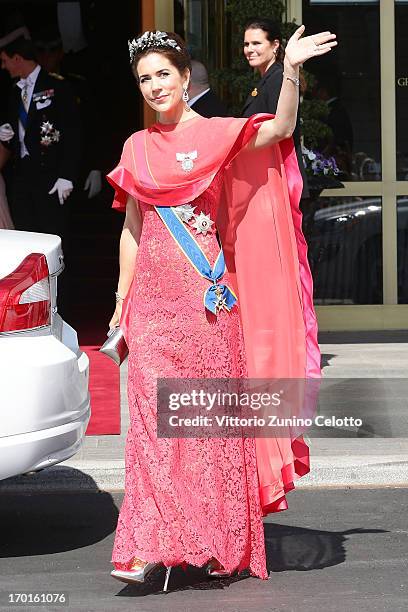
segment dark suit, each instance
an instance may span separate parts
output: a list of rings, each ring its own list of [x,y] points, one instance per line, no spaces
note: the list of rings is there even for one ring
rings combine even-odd
[[[218,98],[214,92],[210,88],[210,90],[200,98],[191,106],[196,112],[204,117],[208,118],[215,117],[225,117],[230,116],[227,108],[222,101]]]
[[[24,140],[29,156],[20,157],[20,146],[18,121],[21,98],[21,90],[17,85],[13,86],[10,99],[8,122],[12,125],[15,135],[7,145],[13,154],[13,173],[10,203],[11,211],[16,229],[60,234],[64,231],[65,209],[67,203],[60,205],[57,193],[48,195],[56,180],[61,177],[76,183],[78,172],[78,164],[80,152],[80,131],[78,105],[70,87],[62,78],[50,74],[40,69],[34,88],[29,108]],[[59,140],[44,144],[44,125],[47,121],[52,125],[52,129],[59,131]]]
[[[249,94],[242,111],[243,117],[249,117],[257,113],[268,113],[275,114],[283,80],[283,68],[282,64],[275,62],[266,72],[260,81],[258,82],[256,87],[257,95],[253,96]],[[309,193],[306,174],[304,168],[301,147],[299,118],[298,114],[295,130],[293,134],[293,138],[300,172],[303,180],[303,187],[302,198],[308,197]]]
[[[79,106],[81,145],[80,174],[80,182],[82,186],[91,170],[100,170],[108,172],[110,168],[109,163],[105,160],[107,153],[100,127],[102,124],[102,119],[96,99],[91,89],[88,79],[81,74],[64,72],[62,75],[73,91]]]

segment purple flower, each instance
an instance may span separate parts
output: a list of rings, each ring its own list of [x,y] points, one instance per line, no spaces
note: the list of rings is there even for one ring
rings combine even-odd
[[[321,175],[330,176],[336,176],[339,172],[334,156],[327,158],[319,151],[312,151],[302,146],[303,162],[307,174],[315,176]]]

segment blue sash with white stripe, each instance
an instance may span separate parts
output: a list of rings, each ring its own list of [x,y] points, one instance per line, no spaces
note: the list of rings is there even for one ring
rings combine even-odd
[[[27,110],[26,112],[22,99],[19,106],[19,118],[22,125],[25,131],[27,125],[28,119],[28,115]]]
[[[196,240],[186,228],[184,224],[174,211],[172,207],[162,206],[155,206],[157,212],[172,236],[186,257],[201,276],[205,278],[213,284],[204,292],[204,306],[216,316],[221,309],[229,311],[237,301],[237,297],[229,287],[223,284],[217,284],[225,272],[225,259],[221,248],[213,268]]]

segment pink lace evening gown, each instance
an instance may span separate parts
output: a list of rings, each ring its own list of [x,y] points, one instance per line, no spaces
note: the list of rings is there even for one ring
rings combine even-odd
[[[201,277],[182,253],[152,205],[140,203],[143,225],[136,263],[130,329],[128,396],[130,415],[130,424],[126,444],[126,478],[125,495],[119,517],[112,559],[116,568],[127,569],[134,556],[150,562],[162,561],[167,567],[186,563],[201,567],[214,556],[228,571],[250,568],[251,574],[267,579],[262,516],[256,462],[254,439],[231,438],[227,439],[159,439],[156,434],[156,377],[241,377],[247,375],[238,304],[229,312],[221,311],[217,318],[208,316],[203,304],[203,293],[210,283]],[[196,214],[202,211],[215,220],[220,199],[223,174],[219,174],[205,193],[193,202]],[[205,236],[190,229],[213,266],[219,251],[215,230]],[[222,281],[228,284],[227,272]]]

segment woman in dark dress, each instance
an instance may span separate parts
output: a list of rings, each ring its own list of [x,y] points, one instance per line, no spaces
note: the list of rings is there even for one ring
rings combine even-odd
[[[269,19],[256,18],[246,22],[244,37],[244,54],[250,66],[259,72],[261,78],[254,89],[249,94],[242,111],[243,117],[249,117],[257,113],[268,113],[275,114],[284,76],[283,66],[284,52],[282,44],[282,37],[279,25]],[[303,180],[302,198],[308,197],[307,180],[302,157],[299,118],[298,114],[295,130],[293,136],[299,167]]]

